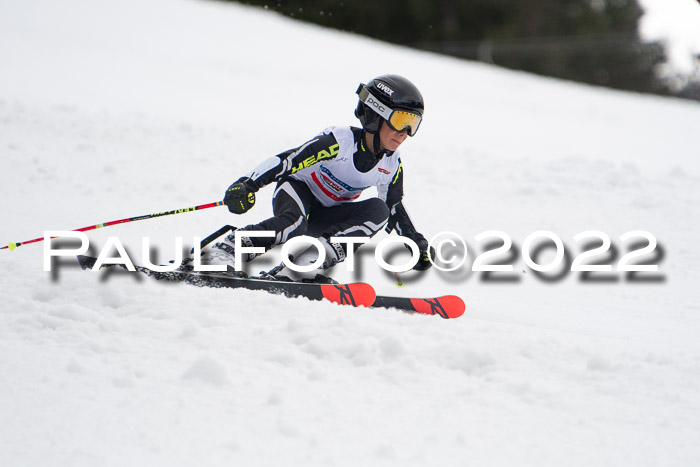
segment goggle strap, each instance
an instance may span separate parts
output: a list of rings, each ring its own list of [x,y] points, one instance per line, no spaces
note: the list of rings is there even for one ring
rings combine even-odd
[[[361,84],[357,92],[362,102],[369,107],[375,112],[382,116],[386,120],[388,120],[393,112],[393,109],[385,105],[370,92],[365,85]]]

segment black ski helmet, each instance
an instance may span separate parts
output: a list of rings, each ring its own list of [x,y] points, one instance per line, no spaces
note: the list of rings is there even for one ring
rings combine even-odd
[[[379,132],[382,119],[386,120],[397,132],[407,128],[410,136],[415,135],[423,115],[424,107],[423,97],[415,85],[402,76],[389,74],[377,77],[365,84],[360,84],[356,92],[360,97],[355,113],[365,131],[375,134]],[[390,124],[400,115],[404,117],[400,122],[400,128]]]

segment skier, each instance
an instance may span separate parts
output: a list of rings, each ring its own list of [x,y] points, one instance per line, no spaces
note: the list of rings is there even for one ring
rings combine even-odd
[[[426,271],[431,265],[428,241],[415,228],[403,204],[403,171],[398,149],[408,136],[415,136],[422,119],[424,107],[422,94],[409,80],[397,75],[383,75],[359,86],[356,92],[360,97],[355,113],[363,128],[332,126],[299,147],[284,152],[265,161],[248,174],[235,181],[226,191],[223,201],[232,213],[243,214],[255,205],[255,191],[274,182],[276,186],[272,202],[274,216],[262,222],[239,229],[245,231],[274,231],[275,237],[241,237],[242,245],[264,247],[266,251],[299,235],[317,237],[327,254],[321,269],[325,270],[344,260],[347,254],[347,243],[331,243],[331,237],[371,237],[380,231],[383,226],[413,240],[420,248],[420,257],[414,269]],[[227,269],[234,270],[234,234],[230,233],[203,253],[202,264],[227,265]],[[316,270],[306,274],[284,267],[274,276],[280,280],[327,282],[331,280]],[[294,259],[296,265],[310,265],[318,259],[318,250],[313,246]],[[372,186],[377,186],[378,197],[355,201],[363,191]],[[259,254],[244,253],[242,261],[249,261]]]

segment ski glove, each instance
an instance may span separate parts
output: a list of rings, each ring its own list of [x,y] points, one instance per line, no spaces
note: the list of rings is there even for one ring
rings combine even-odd
[[[246,177],[242,177],[232,184],[226,191],[223,201],[231,213],[242,214],[251,209],[255,203],[255,193],[258,189],[257,185],[253,180]]]
[[[420,250],[420,255],[418,263],[413,267],[414,270],[423,271],[429,269],[432,265],[430,258],[435,258],[436,253],[434,247],[429,247],[428,240],[423,239],[416,242]]]

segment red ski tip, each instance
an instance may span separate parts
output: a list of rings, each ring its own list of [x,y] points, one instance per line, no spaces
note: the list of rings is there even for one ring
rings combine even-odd
[[[370,307],[374,302],[376,297],[376,293],[371,285],[364,283],[354,283],[350,284],[325,284],[321,285],[321,290],[324,297],[328,300],[342,305],[361,306]]]
[[[459,297],[451,295],[441,297],[422,299],[416,298],[410,299],[413,306],[418,313],[433,315],[438,315],[447,319],[456,318],[461,316],[465,313],[466,306],[463,300]]]

